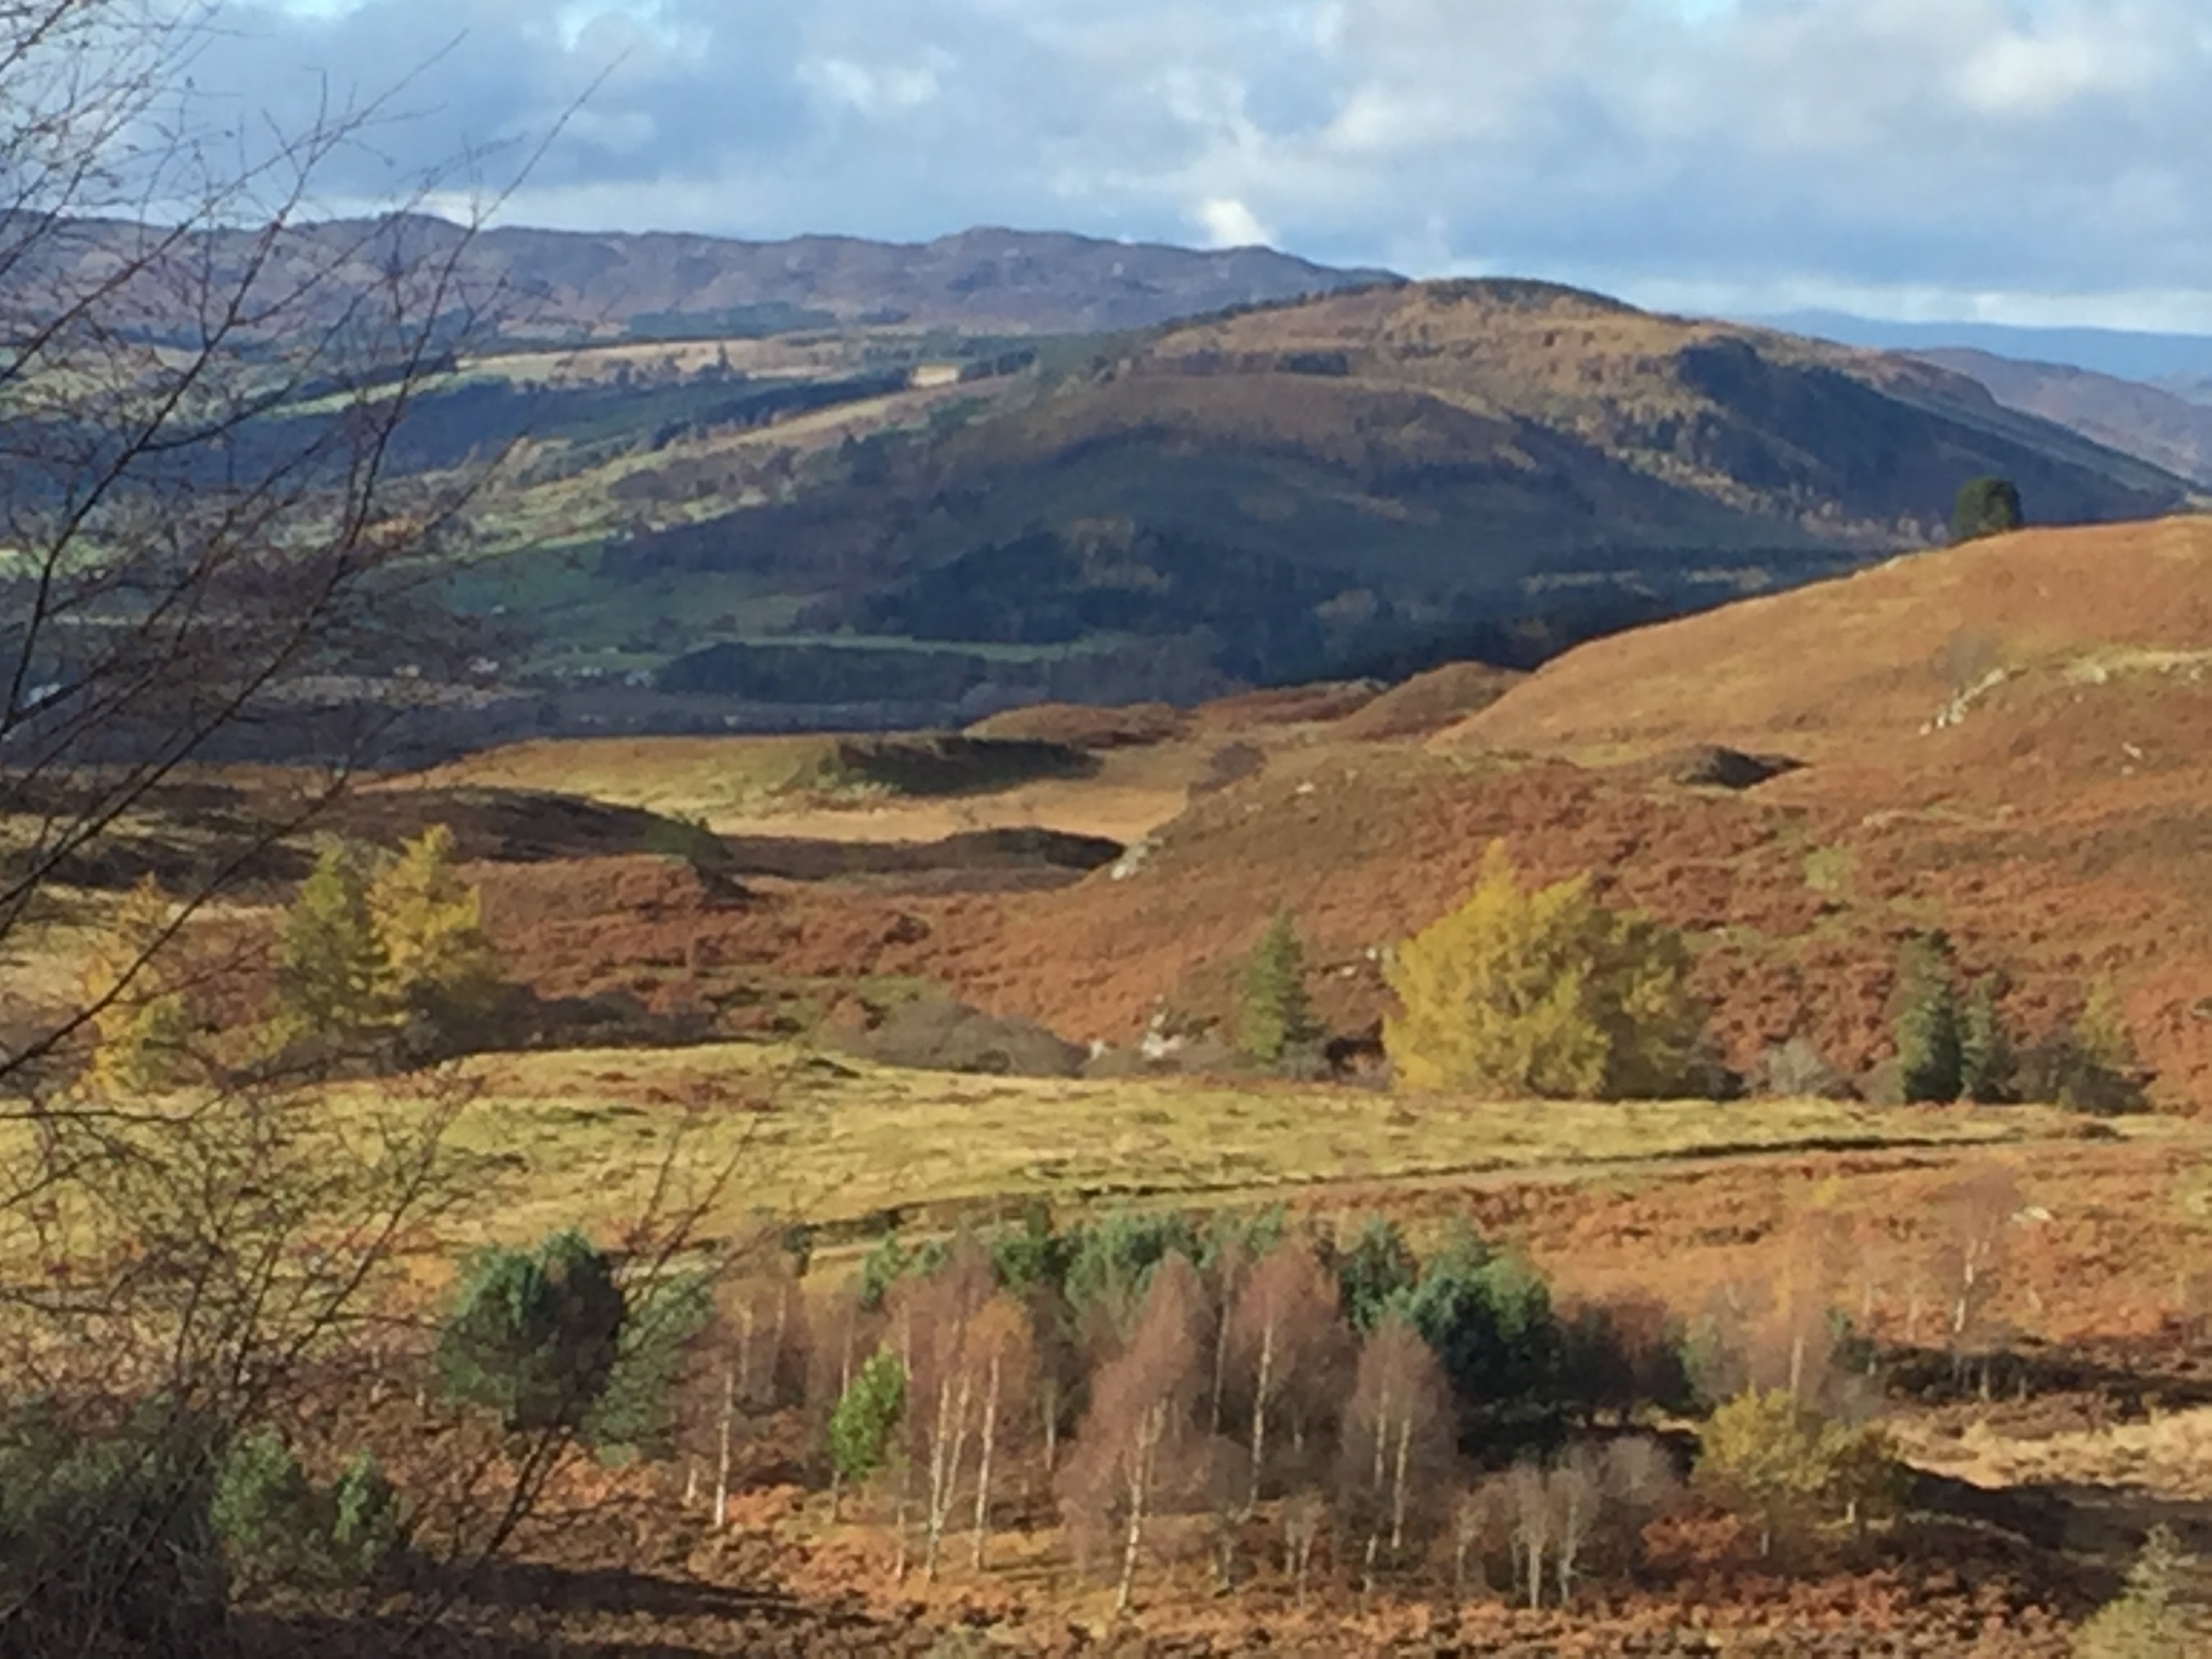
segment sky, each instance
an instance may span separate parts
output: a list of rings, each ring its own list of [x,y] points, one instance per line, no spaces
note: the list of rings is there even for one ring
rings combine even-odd
[[[916,241],[982,223],[1205,246],[1264,242],[1331,264],[1380,264],[1412,275],[1515,274],[1577,283],[1649,305],[1747,316],[1822,307],[1881,317],[2212,331],[2212,0],[228,0],[194,75],[201,95],[295,121],[322,95],[387,98],[394,118],[343,155],[325,189],[365,200],[467,154],[460,176],[502,185],[536,155],[502,220],[568,228],[685,230],[758,239],[826,231]]]

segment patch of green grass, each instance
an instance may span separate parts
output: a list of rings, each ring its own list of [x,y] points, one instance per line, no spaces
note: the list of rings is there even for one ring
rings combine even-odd
[[[1803,873],[1807,887],[1828,896],[1841,897],[1850,893],[1856,871],[1856,857],[1851,849],[1839,847],[1820,847],[1808,853],[1803,859]]]
[[[1097,768],[1095,757],[1060,744],[1036,740],[976,738],[942,734],[781,735],[738,738],[585,739],[493,752],[460,764],[459,775],[468,781],[495,786],[545,787],[700,823],[795,804],[853,805],[902,799],[936,799],[1008,790],[1048,779],[1087,776]]]
[[[455,1133],[461,1151],[506,1154],[458,1241],[532,1236],[568,1223],[617,1228],[641,1213],[665,1166],[678,1170],[677,1193],[702,1195],[708,1176],[727,1170],[730,1182],[706,1207],[709,1231],[763,1210],[836,1224],[899,1207],[927,1225],[1012,1212],[1030,1194],[1074,1204],[1135,1200],[1255,1201],[1340,1178],[1413,1183],[1534,1176],[1618,1178],[1679,1158],[1844,1146],[2005,1142],[2058,1133],[2069,1119],[2044,1108],[1942,1111],[1818,1102],[1586,1103],[1403,1098],[1346,1088],[1166,1079],[1091,1081],[979,1078],[902,1071],[771,1046],[725,1045],[672,1051],[592,1051],[489,1057],[471,1067],[483,1089]]]

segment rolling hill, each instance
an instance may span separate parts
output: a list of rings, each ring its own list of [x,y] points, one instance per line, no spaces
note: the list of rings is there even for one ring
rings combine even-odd
[[[805,632],[1052,650],[1097,637],[1205,637],[1213,665],[1234,678],[1267,681],[1412,668],[1454,653],[1528,662],[1594,633],[1796,581],[1940,538],[1956,487],[1979,473],[2014,478],[2039,522],[2094,522],[2166,513],[2189,498],[2182,479],[2060,427],[2004,408],[1976,382],[1939,368],[1726,325],[1650,315],[1595,295],[1531,283],[1474,282],[1370,289],[1168,328],[929,428],[887,433],[787,500],[639,532],[600,556],[608,581],[744,576],[811,595],[799,617]],[[692,690],[740,663],[727,649],[676,672]]]
[[[1940,927],[1968,973],[1994,977],[2008,1022],[2030,1040],[2048,1033],[2109,981],[2163,1100],[2191,1103],[2212,1080],[2212,835],[2201,735],[2212,718],[2212,520],[2191,519],[2025,533],[1888,561],[1852,574],[1589,642],[1519,679],[1462,672],[1379,696],[1371,684],[1277,692],[1104,722],[1096,772],[944,799],[732,801],[728,782],[763,764],[758,739],[689,739],[680,745],[549,744],[472,760],[442,781],[542,788],[562,781],[613,800],[707,813],[736,839],[798,835],[848,845],[1038,826],[1124,842],[1126,853],[1088,874],[1014,890],[967,880],[763,884],[741,909],[582,916],[557,939],[515,938],[521,970],[558,972],[565,994],[651,980],[669,998],[726,1002],[757,979],[869,984],[926,978],[994,1014],[1036,1019],[1066,1038],[1127,1045],[1154,1024],[1190,1032],[1231,1016],[1243,957],[1281,906],[1306,934],[1316,1000],[1335,1031],[1359,1032],[1386,1009],[1382,953],[1461,900],[1495,839],[1533,881],[1588,873],[1610,901],[1649,910],[1689,933],[1721,1060],[1748,1073],[1779,1043],[1802,1037],[1845,1074],[1866,1077],[1889,1050],[1889,1002],[1902,940]],[[988,729],[1078,738],[1086,727],[1062,712]],[[554,903],[571,878],[549,868],[517,904]]]
[[[1647,313],[1597,295],[1516,280],[1406,284],[1376,272],[1328,272],[1259,250],[1213,254],[985,231],[908,249],[818,238],[785,246],[495,230],[464,246],[450,224],[306,227],[274,250],[270,280],[324,266],[332,302],[383,272],[390,240],[459,252],[464,296],[481,288],[509,337],[455,354],[414,394],[386,465],[430,475],[507,456],[447,598],[482,624],[476,684],[407,743],[415,757],[533,732],[957,724],[1034,701],[1194,702],[1242,685],[1404,675],[1455,659],[1527,668],[1589,637],[1818,579],[1941,538],[1957,486],[1983,473],[2014,479],[2041,524],[2135,520],[2184,507],[2192,486],[2173,473],[2014,408],[1948,368],[1752,328]],[[311,448],[347,396],[306,386],[239,432],[222,464]],[[89,223],[53,240],[93,274],[135,227]],[[219,262],[243,252],[219,236],[199,251]]]
[[[1140,866],[943,925],[930,968],[987,1006],[1042,1019],[1069,1036],[1127,1040],[1160,1008],[1187,1022],[1227,1015],[1240,960],[1278,905],[1290,906],[1311,939],[1317,993],[1339,1030],[1357,1029],[1386,1006],[1376,953],[1439,915],[1467,891],[1490,840],[1502,837],[1532,879],[1594,872],[1601,890],[1690,930],[1724,1056],[1741,1069],[1788,1036],[1804,1036],[1847,1073],[1870,1067],[1887,1046],[1887,1001],[1900,940],[1919,928],[1945,927],[1970,970],[1998,975],[2008,1016],[2025,1031],[2045,1030],[2109,979],[2165,1098],[2191,1101],[2212,1078],[2212,903],[2202,741],[2212,699],[2212,521],[2036,532],[1893,561],[1859,574],[1596,641],[1567,653],[1437,736],[1390,743],[1361,737],[1356,721],[1304,727],[1231,787],[1201,794],[1148,835]],[[1715,744],[1799,763],[1747,789],[1690,784],[1684,751]]]

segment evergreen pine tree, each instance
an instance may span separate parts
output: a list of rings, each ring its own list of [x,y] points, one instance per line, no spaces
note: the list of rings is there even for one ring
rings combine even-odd
[[[1368,1217],[1352,1246],[1340,1254],[1335,1264],[1340,1302],[1348,1320],[1362,1333],[1374,1328],[1386,1310],[1412,1291],[1419,1277],[1419,1265],[1399,1229],[1382,1216]]]
[[[1963,1081],[1960,1022],[1948,944],[1940,933],[1917,936],[1907,942],[1900,957],[1893,1032],[1899,1056],[1899,1086],[1902,1097],[1907,1103],[1948,1103],[1959,1099]]]
[[[1322,1033],[1314,1018],[1306,987],[1303,944],[1288,910],[1279,908],[1244,967],[1240,1036],[1243,1049],[1255,1058],[1272,1065],[1316,1041]]]
[[[494,1409],[511,1431],[582,1428],[600,1405],[621,1362],[629,1308],[611,1260],[574,1230],[549,1236],[532,1251],[495,1246],[479,1253],[464,1271],[454,1311],[440,1332],[436,1359],[447,1397]]]
[[[884,1463],[892,1449],[893,1433],[904,1407],[906,1377],[897,1357],[886,1349],[876,1352],[863,1364],[834,1407],[828,1425],[828,1448],[836,1473],[846,1482],[858,1486]]]
[[[1976,980],[1958,1014],[1960,1096],[1980,1104],[2003,1101],[2012,1080],[2013,1055],[1996,1003],[1994,988],[1988,978]]]

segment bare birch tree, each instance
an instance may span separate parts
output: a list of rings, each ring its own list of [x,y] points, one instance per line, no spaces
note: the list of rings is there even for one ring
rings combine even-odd
[[[1386,1542],[1392,1564],[1401,1559],[1414,1505],[1449,1453],[1449,1391],[1443,1374],[1427,1343],[1405,1318],[1394,1311],[1384,1316],[1362,1346],[1352,1394],[1346,1408],[1342,1453],[1348,1491],[1369,1517],[1363,1560],[1364,1582],[1371,1591]]]
[[[1001,1292],[979,1310],[969,1331],[969,1347],[983,1378],[972,1528],[971,1566],[979,1572],[984,1566],[996,1470],[1010,1426],[1021,1421],[1021,1407],[1035,1386],[1035,1351],[1027,1310],[1020,1300]]]
[[[994,1293],[995,1279],[988,1253],[971,1237],[961,1240],[945,1265],[925,1279],[903,1281],[894,1293],[893,1322],[907,1347],[915,1461],[925,1472],[923,1569],[926,1578],[935,1579],[945,1534],[951,1516],[969,1440],[977,1433],[983,1402],[990,1389],[990,1364],[974,1337],[977,1319]]]
[[[1129,1608],[1150,1523],[1179,1476],[1177,1456],[1196,1432],[1195,1415],[1206,1379],[1200,1354],[1207,1322],[1205,1294],[1195,1269],[1181,1255],[1170,1255],[1155,1270],[1130,1336],[1122,1350],[1100,1370],[1092,1382],[1091,1400],[1062,1480],[1063,1505],[1076,1528],[1117,1526],[1120,1536],[1116,1609]]]
[[[1260,1503],[1268,1469],[1269,1428],[1288,1408],[1304,1419],[1340,1380],[1341,1367],[1351,1346],[1350,1333],[1338,1308],[1336,1285],[1304,1240],[1285,1239],[1254,1268],[1224,1326],[1230,1337],[1229,1352],[1249,1394],[1248,1510]]]
[[[1981,1349],[1983,1392],[1987,1393],[1990,1381],[1988,1310],[2000,1279],[2014,1220],[2022,1206],[2018,1184],[2009,1168],[1990,1162],[1973,1169],[1945,1190],[1938,1202],[1937,1266],[1948,1291],[1945,1334],[1956,1374],[1962,1378],[1977,1348]]]
[[[1549,1483],[1540,1465],[1526,1461],[1516,1464],[1506,1477],[1505,1486],[1512,1513],[1511,1541],[1517,1577],[1525,1591],[1528,1607],[1540,1607],[1546,1583],[1546,1569],[1556,1536],[1557,1512]]]

